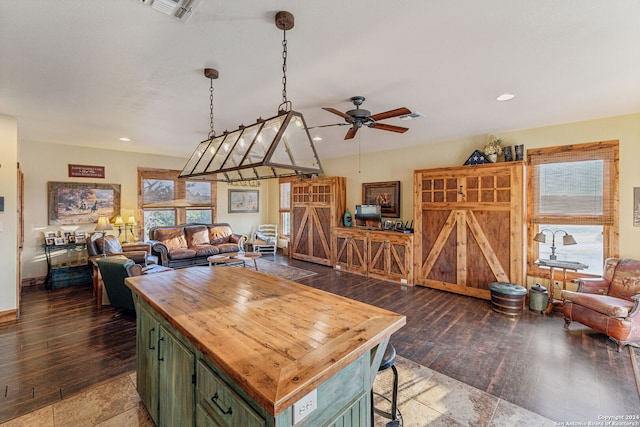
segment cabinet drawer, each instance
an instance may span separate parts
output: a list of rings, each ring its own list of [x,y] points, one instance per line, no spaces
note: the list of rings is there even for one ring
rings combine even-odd
[[[201,361],[199,360],[197,364],[197,377],[198,404],[196,417],[202,420],[203,425],[211,425],[209,419],[215,420],[215,425],[231,427],[259,427],[265,425],[265,421],[261,416],[251,409],[249,405],[238,395],[232,390],[213,372]]]
[[[92,273],[90,268],[86,265],[80,265],[82,266],[60,267],[56,267],[51,270],[51,276],[50,280],[52,289],[55,289],[63,287],[90,284],[92,280]]]

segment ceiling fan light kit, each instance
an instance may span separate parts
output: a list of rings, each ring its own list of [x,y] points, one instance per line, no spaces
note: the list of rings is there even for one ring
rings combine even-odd
[[[282,101],[277,116],[264,120],[260,118],[254,124],[247,126],[240,125],[238,129],[231,132],[225,131],[221,136],[215,136],[213,129],[213,89],[211,89],[211,129],[208,139],[199,144],[178,177],[183,178],[233,182],[318,174],[323,172],[322,168],[302,114],[292,110],[292,103],[287,99],[286,88],[286,66],[287,52],[286,31],[294,27],[294,19],[291,13],[283,11],[276,14],[275,25],[284,32],[283,43],[283,81]],[[205,76],[211,79],[218,78],[218,71],[211,69],[205,69]]]
[[[344,113],[332,107],[323,107],[323,109],[344,118],[346,123],[341,123],[327,126],[334,126],[350,124],[352,126],[347,132],[344,139],[346,140],[354,138],[358,130],[364,126],[371,128],[400,133],[406,132],[409,128],[381,123],[378,122],[381,120],[404,116],[412,114],[410,110],[404,107],[399,108],[372,115],[370,111],[360,107],[366,99],[362,96],[354,96],[349,98],[356,108],[348,111]]]

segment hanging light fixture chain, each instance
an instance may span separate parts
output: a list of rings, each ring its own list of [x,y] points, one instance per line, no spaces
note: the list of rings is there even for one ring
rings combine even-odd
[[[282,82],[283,86],[282,95],[283,104],[287,103],[287,91],[286,87],[287,81],[286,73],[287,69],[287,56],[288,52],[287,50],[286,27],[283,31],[283,42],[282,40],[283,51],[282,55],[283,61],[282,69],[283,73]]]
[[[209,139],[214,137],[215,135],[214,126],[214,122],[213,101],[213,79],[210,79],[211,83],[210,88],[210,131],[208,137]]]

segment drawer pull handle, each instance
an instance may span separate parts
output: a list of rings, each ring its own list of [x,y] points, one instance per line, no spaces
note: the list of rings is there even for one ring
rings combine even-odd
[[[155,350],[155,346],[153,346],[152,335],[155,330],[155,328],[151,328],[149,331],[149,335],[148,340],[149,341],[148,348],[150,350]]]
[[[158,349],[157,360],[160,361],[164,361],[164,359],[165,358],[161,357],[161,349],[160,345],[163,340],[164,342],[164,337],[160,337],[158,341]]]
[[[221,412],[226,415],[231,415],[232,413],[232,407],[229,407],[226,411],[219,405],[217,401],[219,397],[217,391],[211,399],[212,401]]]

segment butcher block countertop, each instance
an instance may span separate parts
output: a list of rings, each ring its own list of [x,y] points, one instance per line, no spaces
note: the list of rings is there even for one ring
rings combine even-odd
[[[238,267],[192,267],[163,273],[139,276],[125,279],[128,286],[268,412],[275,416],[377,345],[406,323],[405,316],[277,277]]]

